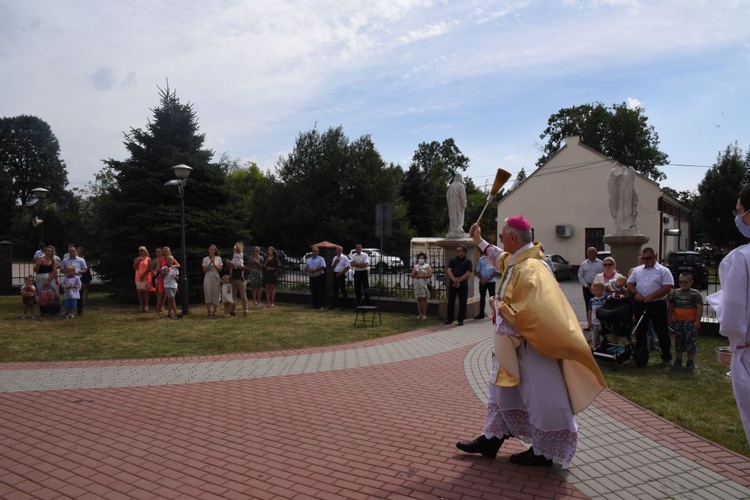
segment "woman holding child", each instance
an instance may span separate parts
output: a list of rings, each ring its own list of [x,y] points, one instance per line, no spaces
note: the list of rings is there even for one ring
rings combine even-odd
[[[203,285],[204,299],[208,316],[217,316],[217,310],[221,294],[221,278],[220,274],[223,264],[216,245],[212,244],[208,247],[208,256],[204,257],[202,264],[202,268],[204,275]]]
[[[254,246],[249,265],[250,269],[249,274],[249,285],[251,289],[253,305],[254,308],[259,308],[260,306],[262,295],[262,273],[264,265],[264,260],[260,253],[260,246]]]
[[[51,303],[55,304],[59,304],[59,294],[56,279],[58,275],[58,265],[55,259],[55,251],[53,246],[49,245],[44,248],[44,254],[35,261],[34,266],[36,291],[39,297],[40,307],[40,314],[45,310],[40,306],[46,306]]]
[[[618,278],[622,284],[623,279],[626,281],[625,277],[616,270],[616,264],[614,259],[610,256],[603,258],[603,272],[596,275],[596,276],[593,282],[595,283],[599,282],[604,284],[604,296],[608,297],[615,293],[620,293],[617,291],[621,288],[617,284]]]

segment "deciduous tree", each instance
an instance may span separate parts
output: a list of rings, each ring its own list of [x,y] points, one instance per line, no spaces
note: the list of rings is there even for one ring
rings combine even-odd
[[[707,242],[716,247],[732,248],[747,242],[736,229],[732,212],[735,208],[739,190],[750,182],[750,150],[746,156],[736,142],[728,147],[722,152],[718,154],[716,162],[712,168],[708,170],[704,178],[698,186],[698,196],[696,202],[695,220],[697,224],[697,229],[703,236],[701,243]]]
[[[21,206],[26,205],[32,195],[33,188],[42,187],[49,190],[49,199],[58,200],[68,183],[66,166],[60,157],[60,148],[59,143],[50,126],[43,120],[35,116],[22,115],[14,117],[7,117],[0,119],[0,166],[11,180],[11,190],[14,201],[19,200]]]
[[[547,127],[539,137],[547,142],[541,147],[543,154],[537,161],[537,167],[542,166],[561,148],[566,137],[581,136],[584,144],[619,162],[624,165],[632,167],[641,174],[656,181],[667,178],[657,167],[667,163],[669,156],[658,149],[660,139],[653,126],[648,125],[648,119],[642,107],[630,108],[624,103],[607,107],[598,102],[563,109],[550,116]]]
[[[361,241],[364,245],[379,243],[374,234],[376,204],[384,202],[394,202],[393,236],[384,241],[385,251],[403,245],[401,240],[408,238],[409,226],[399,205],[398,191],[402,172],[399,167],[385,164],[368,134],[350,143],[341,126],[320,133],[315,129],[299,134],[293,150],[285,157],[280,158],[277,164],[278,182],[271,182],[271,202],[273,207],[269,216],[277,218],[285,231],[277,236],[279,243],[295,251],[308,249],[310,244],[325,240],[348,246]]]

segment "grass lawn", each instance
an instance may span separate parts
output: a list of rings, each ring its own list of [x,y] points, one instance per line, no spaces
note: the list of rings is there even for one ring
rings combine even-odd
[[[714,347],[729,345],[724,337],[699,335],[698,348],[696,355],[696,368],[692,373],[660,367],[661,360],[658,352],[652,352],[649,363],[645,368],[638,368],[634,360],[625,361],[615,372],[610,363],[600,361],[600,367],[611,389],[637,404],[678,425],[734,451],[750,457],[750,449],[740,418],[730,381],[724,378],[730,367],[717,362]],[[683,363],[687,359],[683,353]]]
[[[136,304],[125,306],[110,302],[103,294],[92,294],[83,319],[44,318],[32,321],[19,319],[21,308],[19,297],[0,297],[0,362],[21,361],[52,361],[151,358],[270,351],[339,344],[383,337],[441,323],[437,317],[420,322],[412,315],[388,313],[388,320],[379,328],[353,327],[353,311],[313,311],[307,306],[279,304],[273,309],[251,310],[249,317],[207,318],[203,304],[192,304],[190,316],[180,320],[157,319],[151,314],[138,313]],[[610,387],[630,400],[679,425],[741,454],[750,456],[750,451],[738,413],[730,382],[724,379],[729,368],[716,362],[714,347],[728,344],[722,337],[700,336],[695,371],[691,373],[662,368],[658,354],[654,352],[648,366],[638,369],[634,360],[626,361],[616,372],[609,363],[601,361],[600,365]]]
[[[377,328],[364,327],[361,322],[354,327],[354,311],[316,311],[301,305],[277,304],[275,308],[251,309],[247,319],[241,315],[225,319],[221,310],[219,317],[207,317],[204,304],[191,304],[190,315],[180,320],[156,319],[152,313],[138,313],[137,304],[131,306],[114,303],[103,294],[91,294],[82,318],[67,320],[60,317],[50,317],[27,320],[20,320],[21,306],[19,297],[0,297],[0,362],[17,361],[52,361],[153,358],[269,351],[338,344],[384,337],[440,323],[438,317],[422,321],[411,315],[388,314],[390,319]]]

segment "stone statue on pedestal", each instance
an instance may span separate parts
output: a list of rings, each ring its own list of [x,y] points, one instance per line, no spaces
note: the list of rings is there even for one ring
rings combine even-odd
[[[619,164],[615,164],[610,171],[608,179],[609,205],[611,215],[614,220],[615,230],[615,234],[637,234],[637,208],[638,198],[634,187],[635,175],[635,170],[631,167],[625,167]]]
[[[446,238],[464,238],[468,236],[463,229],[464,218],[467,201],[464,184],[462,182],[462,177],[460,173],[456,173],[453,181],[449,186],[447,192],[447,200],[449,215],[449,230]]]

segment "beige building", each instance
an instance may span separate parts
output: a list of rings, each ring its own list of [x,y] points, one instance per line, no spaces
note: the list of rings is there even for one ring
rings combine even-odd
[[[600,250],[611,250],[604,242],[604,236],[614,234],[615,226],[609,208],[608,180],[610,171],[617,162],[585,145],[578,136],[565,138],[565,145],[545,164],[536,170],[501,199],[498,205],[498,232],[502,227],[502,221],[509,216],[522,214],[531,222],[535,239],[544,245],[546,253],[560,255],[576,266],[584,260],[586,248],[592,246]],[[637,205],[638,233],[648,236],[649,240],[644,246],[654,247],[660,260],[672,251],[693,249],[690,241],[689,212],[686,207],[662,191],[657,183],[636,173],[635,189],[638,199]],[[637,255],[633,255],[633,262],[617,263],[618,270],[625,272],[636,263]]]

